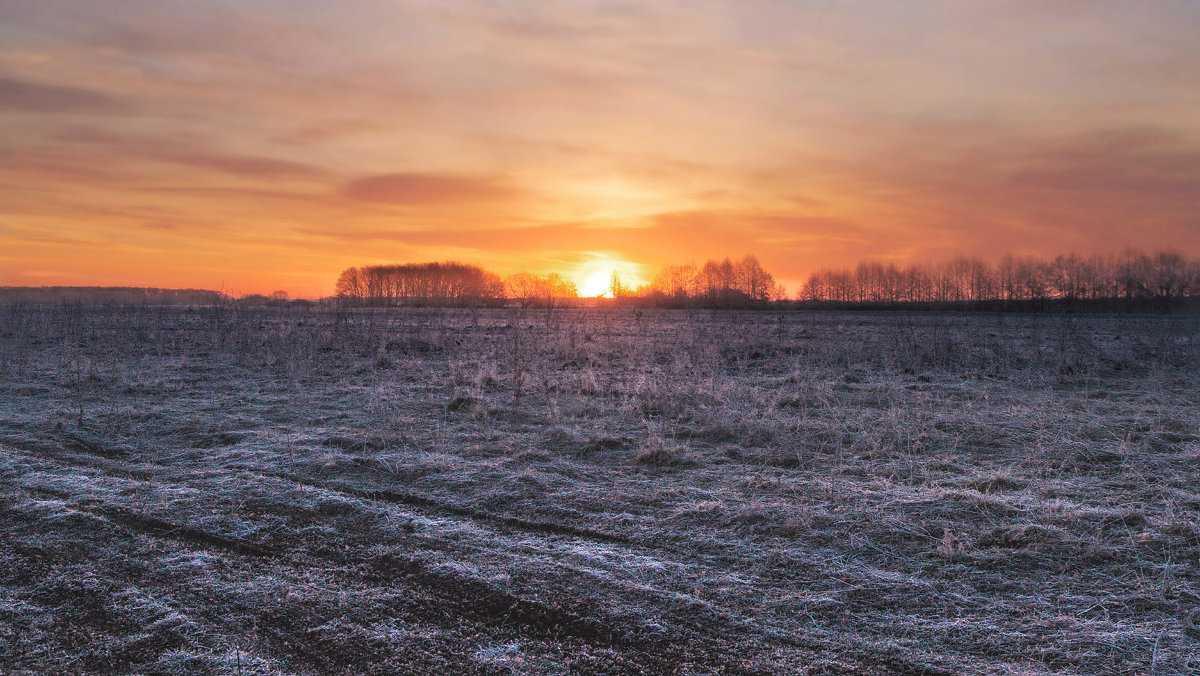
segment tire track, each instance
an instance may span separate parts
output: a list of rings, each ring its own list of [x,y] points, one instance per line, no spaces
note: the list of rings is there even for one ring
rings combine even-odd
[[[153,516],[118,507],[78,505],[77,510],[103,519],[129,531],[156,539],[171,541],[189,548],[281,562],[287,567],[299,569],[315,568],[332,569],[325,563],[335,563],[356,568],[367,582],[387,584],[400,579],[423,586],[449,602],[462,615],[479,620],[490,626],[506,622],[532,629],[535,634],[548,638],[572,637],[590,644],[613,648],[664,648],[603,623],[538,601],[526,599],[481,581],[437,570],[417,558],[390,555],[376,557],[339,552],[339,560],[333,561],[333,555],[281,546],[266,545],[172,522]],[[26,491],[64,499],[72,496],[63,491],[30,486]]]
[[[337,493],[362,499],[414,507],[469,519],[502,525],[512,529],[547,536],[568,536],[611,544],[640,546],[623,535],[551,522],[533,521],[486,512],[414,494],[386,489],[357,489],[340,483],[320,482],[293,475],[281,473],[261,473],[260,476],[282,480],[311,488]]]
[[[328,671],[329,664],[290,647],[295,643],[263,626],[242,627],[229,622],[228,606],[218,613],[196,613],[186,603],[165,602],[174,612],[187,617],[188,622],[203,627],[202,640],[191,647],[193,651],[210,654],[245,641],[248,633],[267,647],[267,651],[240,648],[245,657],[259,656],[269,664],[280,659],[289,666],[287,673],[297,676],[314,676]],[[113,528],[146,535],[156,541],[166,541],[192,549],[236,555],[253,561],[269,556],[269,552],[255,543],[175,524],[127,510],[97,507],[97,501],[84,497],[82,506],[77,500],[73,510],[110,524]],[[88,645],[80,645],[82,668],[79,672],[64,670],[60,673],[124,673],[136,665],[132,663],[122,666],[112,661],[113,655],[103,652],[104,663],[95,663],[96,655],[88,654]],[[87,615],[74,613],[57,621],[73,626],[84,626],[100,635],[119,641],[128,629],[97,621]],[[18,552],[18,556],[24,556],[21,567],[26,577],[52,579],[58,576],[54,571],[55,560],[34,554],[31,560],[27,552]],[[45,527],[37,517],[0,502],[0,516],[5,517],[5,530],[0,532],[9,535],[14,522],[20,523],[27,529],[37,529],[41,538]],[[104,578],[124,586],[135,586],[156,597],[163,595],[160,587],[148,586],[144,574],[129,576],[120,568],[109,568]],[[67,500],[78,497],[65,491],[41,486],[21,488],[25,493]],[[166,587],[166,596],[181,591],[173,585]],[[56,606],[51,606],[51,612],[61,612]],[[228,600],[235,603],[241,599],[236,597]],[[255,608],[247,607],[247,612],[256,612]],[[144,666],[153,660],[144,660]]]
[[[91,446],[81,444],[68,447],[59,447],[22,440],[4,439],[1,443],[7,447],[39,460],[54,460],[69,466],[98,470],[110,476],[145,481],[164,477],[151,471],[130,468],[114,459],[114,455],[106,452],[89,450]],[[141,464],[152,465],[160,469],[168,469],[164,465],[143,460]]]
[[[610,544],[643,546],[622,535],[559,523],[529,520],[487,512],[415,494],[387,489],[359,489],[340,483],[322,482],[287,473],[245,471],[251,476],[281,480],[289,483],[357,498],[411,507],[472,520],[505,526],[511,529],[546,536],[568,536]],[[147,481],[155,480],[170,483],[181,483],[181,478],[170,476],[171,467],[143,459],[140,464],[155,466],[161,473],[124,467],[109,454],[103,451],[91,452],[87,447],[57,448],[50,446],[5,440],[6,445],[41,459],[54,459],[69,465],[99,470],[111,476]]]

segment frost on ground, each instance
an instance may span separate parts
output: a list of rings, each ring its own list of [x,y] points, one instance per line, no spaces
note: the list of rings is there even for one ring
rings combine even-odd
[[[1200,321],[1194,316],[1045,316],[577,311],[12,307],[0,307],[0,671],[7,674],[786,673],[892,674],[1195,673],[1200,665]]]

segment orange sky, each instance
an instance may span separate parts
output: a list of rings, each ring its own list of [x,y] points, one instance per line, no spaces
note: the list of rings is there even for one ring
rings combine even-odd
[[[617,260],[648,278],[658,265],[753,253],[794,292],[813,267],[852,264],[860,259],[927,260],[963,253],[991,258],[1007,251],[1049,254],[1169,246],[1200,256],[1200,3],[1184,1],[1037,3],[1019,1],[747,0],[712,1],[520,0],[227,0],[0,0],[0,285],[87,284],[220,288],[236,294],[284,289],[296,296],[328,295],[341,268],[382,262],[454,259],[478,263],[501,273],[558,271],[577,280]]]

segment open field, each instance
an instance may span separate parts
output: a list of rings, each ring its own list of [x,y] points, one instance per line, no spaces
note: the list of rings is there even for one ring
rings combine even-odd
[[[1045,316],[565,311],[80,308],[0,306],[0,673],[11,674],[775,673],[972,674],[1036,673],[1179,674],[1200,671],[1200,320],[1195,316]]]

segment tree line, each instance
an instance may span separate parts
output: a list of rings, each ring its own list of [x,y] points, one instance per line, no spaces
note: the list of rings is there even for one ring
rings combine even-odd
[[[348,302],[373,305],[464,306],[501,304],[505,297],[504,285],[500,277],[478,266],[459,262],[431,262],[353,267],[343,270],[336,283],[335,291],[339,299]]]
[[[804,302],[835,306],[964,305],[1019,305],[1034,308],[1051,305],[1071,307],[1075,305],[1149,307],[1166,310],[1186,297],[1200,294],[1200,262],[1175,251],[1148,252],[1128,250],[1116,255],[1061,255],[1052,259],[1007,255],[993,265],[976,258],[960,257],[937,264],[915,264],[904,266],[876,261],[863,261],[854,268],[824,269],[811,273],[799,297]]]
[[[619,304],[666,307],[746,307],[761,306],[784,297],[785,292],[754,256],[748,255],[739,260],[709,260],[699,266],[690,263],[667,265],[659,271],[650,283],[635,286],[624,282],[615,271],[611,278],[606,294]],[[565,279],[558,272],[540,276],[527,272],[520,272],[505,279],[506,296],[524,307],[544,307],[579,297],[575,283]]]
[[[615,272],[608,291],[616,303],[644,307],[747,308],[760,307],[1018,309],[1170,310],[1188,297],[1200,297],[1200,261],[1171,250],[1152,252],[1127,250],[1117,255],[1061,255],[1053,258],[1007,255],[993,265],[978,258],[960,257],[939,263],[898,264],[867,260],[852,268],[830,268],[813,271],[794,301],[754,256],[665,266],[646,285],[626,285]],[[335,289],[341,302],[370,305],[496,306],[514,303],[524,307],[550,307],[580,298],[575,283],[554,272],[542,276],[523,271],[504,278],[475,265],[452,261],[352,267],[340,273]]]
[[[578,298],[577,285],[556,273],[539,276],[529,272],[522,271],[508,277],[505,281],[504,287],[507,293],[507,297],[515,301],[523,307],[549,307],[565,299]]]
[[[400,305],[491,306],[514,302],[524,307],[548,307],[579,297],[576,284],[557,273],[539,275],[522,271],[503,279],[479,266],[458,262],[439,262],[350,267],[341,273],[335,285],[336,296],[340,301],[354,304],[391,306]],[[748,307],[766,304],[783,297],[783,290],[753,255],[738,259],[710,260],[699,266],[692,264],[667,265],[657,274],[651,283],[635,287],[625,284],[615,272],[607,293],[620,303],[672,307]]]
[[[723,260],[709,260],[700,266],[688,263],[667,265],[659,271],[649,284],[635,289],[624,288],[616,278],[612,286],[612,294],[615,299],[637,300],[644,304],[667,307],[746,307],[761,306],[785,297],[786,291],[777,284],[772,274],[765,270],[756,257],[749,255],[737,261],[727,258]]]

